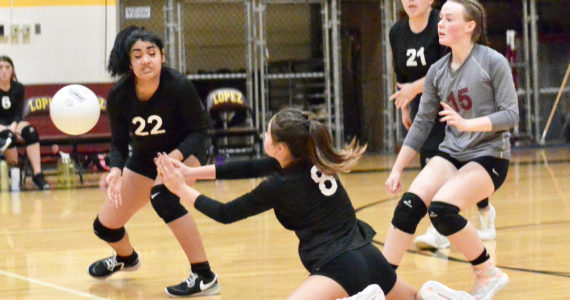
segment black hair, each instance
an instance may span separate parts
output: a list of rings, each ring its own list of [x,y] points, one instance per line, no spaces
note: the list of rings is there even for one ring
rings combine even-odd
[[[161,53],[164,49],[164,45],[162,39],[156,34],[152,32],[144,30],[144,28],[136,26],[129,26],[118,33],[115,39],[113,47],[111,51],[107,68],[112,76],[120,76],[128,74],[131,70],[130,65],[130,51],[134,43],[135,43],[139,40],[149,42],[156,45],[159,49]]]

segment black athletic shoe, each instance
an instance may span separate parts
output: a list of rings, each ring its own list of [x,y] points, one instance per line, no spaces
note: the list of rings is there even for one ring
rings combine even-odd
[[[49,190],[50,188],[50,186],[45,179],[44,175],[43,173],[39,173],[35,175],[34,175],[32,179],[33,183],[41,190]]]
[[[217,281],[217,275],[212,279],[206,280],[201,276],[197,274],[191,272],[190,276],[178,285],[168,287],[164,290],[169,296],[176,297],[191,297],[213,295],[220,293],[221,289]]]
[[[118,262],[115,255],[107,258],[99,260],[90,265],[88,269],[88,273],[93,277],[99,279],[104,279],[108,277],[114,273],[120,271],[134,271],[138,269],[141,265],[140,261],[140,257],[136,259],[136,261],[130,264],[126,265],[122,262]]]

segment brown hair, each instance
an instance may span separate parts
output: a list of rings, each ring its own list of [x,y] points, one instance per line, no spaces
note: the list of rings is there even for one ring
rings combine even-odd
[[[15,71],[14,65],[12,60],[7,56],[0,56],[0,62],[4,61],[5,62],[9,63],[11,65],[13,72],[12,71],[11,81],[13,82],[17,82],[17,77]]]
[[[472,38],[472,42],[487,45],[486,20],[486,14],[483,5],[476,0],[449,0],[447,1],[455,2],[463,6],[465,10],[464,17],[467,21],[473,21],[477,24],[473,32]]]
[[[332,138],[327,128],[321,123],[315,120],[310,119],[308,113],[304,112],[300,110],[287,108],[276,113],[271,121],[271,131],[273,142],[282,142],[286,144],[294,158],[301,162],[314,164],[322,173],[329,175],[333,175],[339,172],[349,172],[352,167],[356,164],[366,149],[366,145],[362,146],[354,139],[340,151],[335,149],[333,143]]]

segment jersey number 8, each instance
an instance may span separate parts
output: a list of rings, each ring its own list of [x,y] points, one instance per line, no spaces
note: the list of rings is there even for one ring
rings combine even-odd
[[[336,192],[337,188],[337,184],[335,178],[332,176],[325,175],[314,166],[313,166],[311,170],[311,177],[315,183],[317,183],[322,194],[326,196],[330,196],[334,194]]]

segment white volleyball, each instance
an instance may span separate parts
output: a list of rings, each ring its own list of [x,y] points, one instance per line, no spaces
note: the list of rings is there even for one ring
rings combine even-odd
[[[61,88],[53,97],[50,106],[50,117],[55,126],[61,131],[70,135],[78,135],[86,133],[94,127],[99,120],[100,112],[100,107],[98,97],[88,88],[81,85],[73,84]]]

